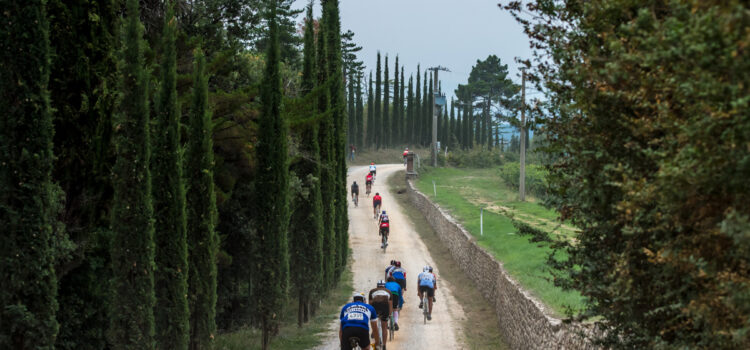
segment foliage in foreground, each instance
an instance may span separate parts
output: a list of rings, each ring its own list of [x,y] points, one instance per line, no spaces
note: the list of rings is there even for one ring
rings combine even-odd
[[[561,214],[582,229],[576,244],[560,244],[570,257],[560,263],[560,283],[565,287],[580,290],[589,302],[584,316],[602,315],[606,336],[600,341],[615,348],[697,348],[730,349],[750,347],[750,186],[750,118],[750,60],[747,53],[750,12],[746,3],[739,1],[566,1],[538,1],[523,6],[514,0],[508,7],[524,27],[538,49],[535,75],[549,92],[553,117],[545,127],[549,133],[549,152],[558,157],[550,168],[551,202]],[[526,21],[520,11],[530,11],[538,20]]]

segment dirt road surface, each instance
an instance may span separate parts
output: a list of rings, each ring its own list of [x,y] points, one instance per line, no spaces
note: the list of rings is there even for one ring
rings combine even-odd
[[[377,281],[384,278],[384,269],[392,259],[400,260],[407,273],[407,290],[405,294],[405,303],[399,319],[400,330],[395,333],[394,341],[387,343],[388,350],[409,349],[460,349],[465,348],[462,340],[461,321],[464,317],[462,309],[453,296],[453,287],[440,279],[440,271],[436,271],[438,278],[438,287],[432,320],[423,325],[422,310],[418,308],[419,301],[416,283],[417,276],[424,265],[436,266],[434,261],[411,222],[388,189],[387,178],[404,169],[404,165],[378,165],[376,182],[369,198],[365,195],[364,180],[368,167],[353,167],[349,169],[347,189],[354,180],[360,185],[359,207],[355,207],[349,200],[349,223],[350,246],[353,252],[353,283],[355,291],[361,291],[366,294],[376,285]],[[377,228],[377,220],[373,219],[372,195],[378,191],[383,198],[383,210],[387,211],[391,222],[390,243],[385,253],[380,248],[380,241]],[[338,338],[339,321],[335,320],[331,324],[331,330],[324,343],[315,349],[339,349]]]

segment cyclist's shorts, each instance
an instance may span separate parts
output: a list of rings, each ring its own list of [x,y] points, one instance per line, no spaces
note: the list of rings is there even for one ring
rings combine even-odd
[[[341,349],[349,350],[353,349],[352,348],[348,338],[354,337],[359,338],[359,346],[364,349],[370,345],[370,339],[369,334],[369,330],[361,327],[352,326],[343,328],[342,332],[341,343]]]
[[[380,227],[380,234],[384,234],[382,233],[388,234],[389,232],[389,227]]]
[[[426,292],[428,297],[434,297],[434,289],[427,286],[419,286],[419,292],[423,293]]]
[[[357,194],[358,195],[359,194],[359,190],[358,189],[356,190],[352,190],[352,194]]]
[[[370,181],[369,179],[367,182],[366,180],[366,185],[371,185],[372,183],[371,179]]]
[[[406,288],[406,279],[395,279],[396,282],[401,286],[402,290],[405,290]]]
[[[394,310],[398,308],[399,306],[400,296],[396,293],[391,293],[392,295],[392,300],[393,308]]]
[[[376,301],[371,303],[371,304],[376,311],[379,319],[385,321],[388,319],[389,315],[389,306],[388,301]]]
[[[374,207],[377,207],[381,205],[381,201],[374,201],[373,204]]]

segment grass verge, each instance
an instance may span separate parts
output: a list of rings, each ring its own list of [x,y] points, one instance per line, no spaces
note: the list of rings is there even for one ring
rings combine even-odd
[[[287,350],[296,350],[309,349],[321,344],[323,338],[330,333],[329,327],[332,320],[337,319],[341,305],[345,304],[351,296],[353,290],[351,266],[350,262],[342,276],[338,285],[322,302],[316,316],[301,328],[297,327],[297,299],[290,299],[282,315],[282,321],[279,334],[273,338],[270,345],[270,349]],[[262,337],[260,330],[248,327],[231,333],[220,334],[216,339],[216,350],[248,350],[261,349]]]
[[[546,263],[550,248],[545,244],[532,243],[525,237],[519,236],[510,218],[527,222],[533,226],[562,235],[574,237],[575,229],[562,226],[555,222],[556,214],[552,211],[545,208],[532,197],[526,202],[518,202],[516,193],[506,188],[497,174],[498,169],[468,169],[440,168],[421,172],[416,185],[418,189],[451,213],[476,238],[479,245],[485,248],[504,264],[505,269],[528,290],[553,310],[557,316],[564,316],[567,309],[579,310],[583,308],[583,298],[576,292],[563,290],[554,286],[549,268]],[[484,234],[480,236],[480,208],[485,208],[483,219]],[[437,197],[434,193],[433,180],[437,189]]]
[[[493,307],[481,294],[472,282],[455,263],[448,249],[443,245],[435,232],[424,217],[411,203],[405,190],[404,177],[404,171],[399,171],[388,179],[388,185],[407,216],[412,221],[413,225],[430,252],[436,263],[440,279],[446,281],[454,287],[454,296],[463,308],[465,316],[463,323],[464,338],[468,349],[478,350],[493,349],[498,350],[510,349],[503,340],[498,327],[499,322]]]

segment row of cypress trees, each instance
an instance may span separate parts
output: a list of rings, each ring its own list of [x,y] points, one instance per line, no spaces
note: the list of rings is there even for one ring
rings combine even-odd
[[[161,73],[152,122],[150,105],[149,73],[145,66],[143,32],[137,0],[128,0],[122,28],[122,47],[117,68],[119,97],[113,118],[116,161],[111,173],[114,196],[112,209],[111,274],[108,341],[114,349],[188,349],[206,349],[215,334],[216,266],[217,239],[214,229],[216,216],[212,172],[213,163],[204,58],[198,49],[195,56],[193,106],[191,110],[187,146],[188,162],[183,165],[176,86],[175,21],[170,7],[164,24]],[[8,113],[2,121],[0,220],[7,233],[0,256],[4,285],[1,294],[0,347],[15,349],[54,349],[59,327],[55,317],[58,310],[56,276],[53,266],[60,232],[56,225],[60,189],[51,181],[53,129],[48,91],[48,78],[50,69],[48,25],[44,0],[7,3],[5,20],[7,25],[0,35],[3,49],[1,82],[4,87],[0,104]]]

